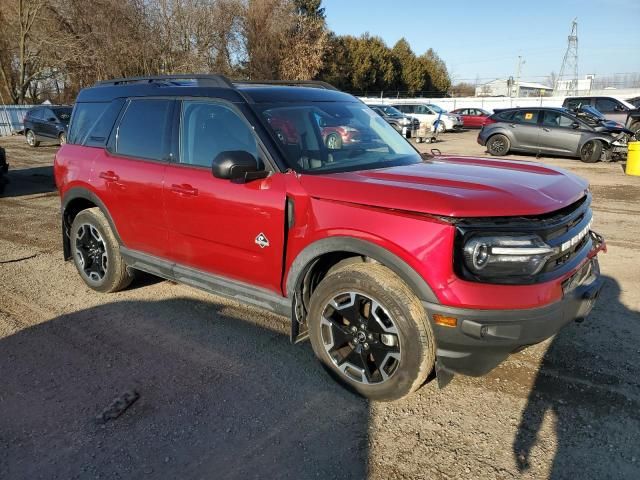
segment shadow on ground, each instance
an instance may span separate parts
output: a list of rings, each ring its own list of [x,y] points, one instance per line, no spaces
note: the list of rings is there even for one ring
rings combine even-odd
[[[52,166],[47,166],[19,169],[12,169],[10,165],[6,178],[9,182],[5,187],[4,192],[0,194],[0,198],[25,196],[26,195],[39,194],[55,192],[56,189]]]
[[[557,445],[548,479],[590,478],[640,479],[640,385],[636,351],[638,343],[631,344],[631,353],[624,346],[619,335],[634,335],[640,325],[640,313],[630,310],[619,301],[620,287],[616,280],[610,277],[604,277],[605,285],[597,304],[585,322],[578,326],[567,326],[554,338],[543,359],[523,413],[513,447],[516,465],[521,473],[529,471],[538,461],[532,455],[533,448],[541,442],[548,442],[541,430],[545,416],[550,413],[555,422],[555,437]],[[605,355],[595,354],[597,344],[606,344]],[[552,448],[548,443],[542,447],[543,452]]]
[[[292,347],[285,335],[253,325],[250,316],[261,314],[197,300],[179,298],[154,302],[121,301],[64,315],[0,340],[0,478],[22,479],[43,478],[213,478],[236,479],[259,478],[365,478],[367,473],[368,403],[337,386],[314,359],[310,349]],[[96,418],[121,392],[136,390],[141,396],[120,418],[103,423]],[[239,311],[250,320],[238,319]]]

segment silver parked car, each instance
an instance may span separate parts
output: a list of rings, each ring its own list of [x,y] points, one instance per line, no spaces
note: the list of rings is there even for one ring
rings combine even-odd
[[[495,156],[501,156],[513,151],[557,155],[581,158],[582,161],[590,163],[601,159],[607,161],[622,153],[626,144],[626,135],[632,133],[614,122],[608,122],[597,110],[587,107],[577,115],[564,108],[516,108],[500,110],[489,117],[479,133],[477,141],[481,145],[486,146],[489,153]]]

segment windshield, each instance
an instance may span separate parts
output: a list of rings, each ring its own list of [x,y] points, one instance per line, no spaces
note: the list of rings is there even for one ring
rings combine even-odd
[[[54,108],[52,109],[57,118],[63,122],[68,123],[71,115],[72,109],[67,107],[68,108]]]
[[[268,105],[263,108],[262,114],[275,137],[280,144],[290,167],[297,171],[309,173],[329,173],[381,168],[422,162],[418,152],[382,118],[362,103],[323,102],[304,104],[282,104]]]

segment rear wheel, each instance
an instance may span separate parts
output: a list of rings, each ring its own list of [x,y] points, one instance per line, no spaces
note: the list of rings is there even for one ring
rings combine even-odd
[[[26,140],[29,146],[33,147],[37,147],[40,143],[37,139],[35,134],[32,130],[28,130],[25,134]]]
[[[114,292],[126,288],[133,279],[133,274],[127,267],[119,251],[119,246],[106,218],[99,208],[91,208],[80,212],[75,218],[70,230],[71,251],[75,265],[84,282],[92,289],[102,292]]]
[[[328,274],[314,292],[310,302],[309,316],[310,338],[315,354],[332,376],[364,397],[377,400],[395,400],[403,397],[418,389],[422,385],[433,368],[435,360],[435,345],[432,330],[420,301],[404,282],[390,270],[382,265],[371,263],[357,263],[343,266]]]
[[[585,143],[582,147],[580,151],[580,157],[583,162],[588,163],[595,163],[601,158],[603,147],[601,142],[596,140],[592,140]]]
[[[636,122],[632,123],[629,128],[633,133],[634,131],[634,138],[631,140],[640,141],[640,121]]]
[[[495,134],[488,139],[486,146],[489,153],[494,156],[501,156],[505,155],[509,152],[510,148],[510,141],[505,135],[501,134]]]
[[[58,136],[60,146],[65,145],[67,141],[67,137],[65,132],[61,132],[63,133],[60,133],[59,138]]]
[[[436,124],[434,126],[434,131],[438,132],[439,133],[444,133],[446,129],[445,125],[444,123],[440,121],[441,122],[436,122]]]

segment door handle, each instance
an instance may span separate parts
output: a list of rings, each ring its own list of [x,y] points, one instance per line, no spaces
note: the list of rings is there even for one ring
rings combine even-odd
[[[548,132],[552,131],[548,128],[544,127],[543,127],[543,131]]]
[[[180,195],[191,196],[197,196],[198,194],[198,189],[195,188],[188,184],[184,184],[180,185],[176,184],[172,184],[174,185],[171,185],[171,191]]]
[[[115,182],[119,181],[119,176],[112,171],[107,171],[105,172],[100,172],[99,177],[103,179],[108,182]]]
[[[517,126],[515,124],[511,124],[509,125],[511,128],[515,128]]]

